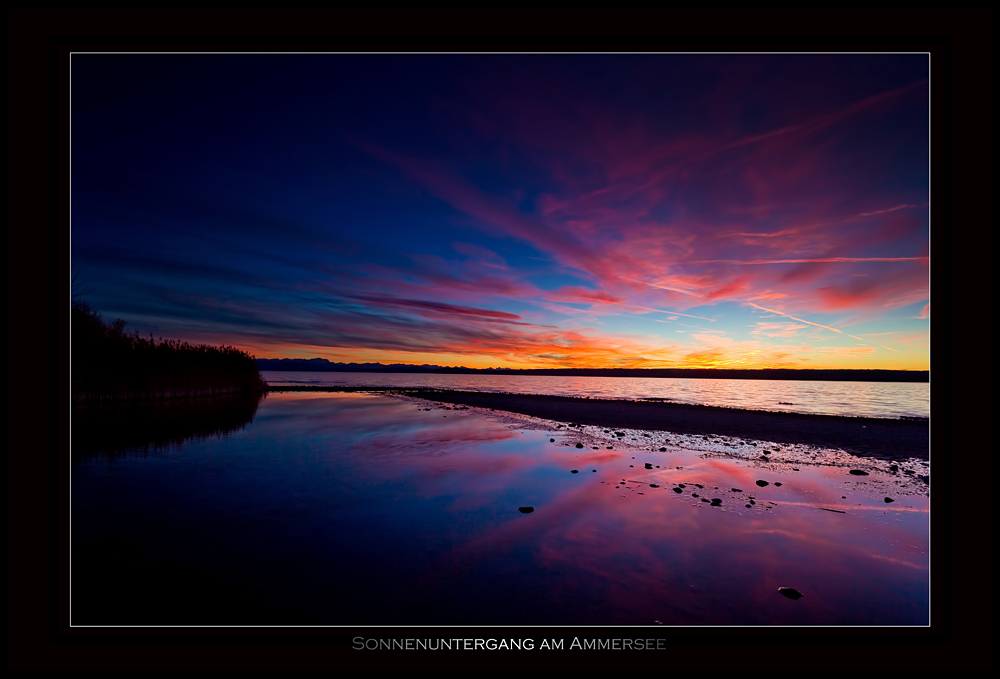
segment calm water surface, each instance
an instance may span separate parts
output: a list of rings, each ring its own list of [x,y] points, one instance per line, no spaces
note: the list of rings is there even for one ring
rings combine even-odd
[[[799,446],[771,446],[773,461],[762,464],[757,455],[765,446],[722,439],[582,428],[379,395],[335,394],[270,394],[243,429],[123,454],[76,457],[72,468],[73,624],[298,624],[873,625],[925,625],[928,619],[928,496],[914,473],[926,473],[915,460],[892,472],[887,464]],[[793,587],[804,595],[795,601],[778,593],[778,587]],[[868,470],[866,477],[848,475],[851,468]]]
[[[261,371],[265,381],[273,385],[375,386],[424,387],[619,399],[665,398],[676,402],[751,409],[836,415],[893,418],[905,417],[929,417],[929,383],[901,383],[765,380],[542,376],[521,376],[458,374],[366,373]]]

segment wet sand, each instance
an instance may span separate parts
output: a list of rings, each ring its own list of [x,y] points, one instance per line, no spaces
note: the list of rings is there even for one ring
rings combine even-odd
[[[269,388],[274,392],[313,391],[321,392],[358,391],[390,393],[426,399],[436,402],[505,411],[572,424],[671,432],[681,434],[717,435],[783,443],[794,443],[840,449],[855,455],[897,460],[912,458],[927,460],[929,455],[929,425],[927,421],[914,421],[756,411],[708,406],[642,401],[590,399],[557,396],[411,388],[334,387],[282,386]]]

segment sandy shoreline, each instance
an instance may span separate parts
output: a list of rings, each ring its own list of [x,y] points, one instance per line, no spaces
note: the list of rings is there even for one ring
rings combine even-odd
[[[422,398],[436,402],[507,411],[566,423],[678,433],[728,436],[790,444],[794,443],[841,449],[852,454],[886,459],[929,458],[929,422],[743,410],[730,408],[655,402],[591,399],[557,396],[516,394],[419,388],[276,386],[269,389],[274,392],[383,392]]]

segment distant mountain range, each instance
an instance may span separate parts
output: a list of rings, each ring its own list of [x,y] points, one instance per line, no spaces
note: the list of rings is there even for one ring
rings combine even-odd
[[[302,359],[267,359],[257,358],[257,367],[262,371],[353,372],[466,374],[545,375],[568,376],[645,377],[719,379],[751,379],[898,382],[929,382],[929,371],[878,370],[768,369],[712,369],[696,368],[640,369],[559,368],[549,369],[473,368],[459,366],[365,363],[350,363],[332,362],[324,358]]]

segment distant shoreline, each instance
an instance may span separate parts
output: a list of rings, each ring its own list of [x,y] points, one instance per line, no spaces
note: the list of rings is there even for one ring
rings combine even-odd
[[[852,454],[886,459],[929,458],[929,420],[901,420],[748,410],[711,406],[641,401],[594,399],[560,396],[502,393],[423,388],[310,386],[270,386],[270,392],[377,392],[414,397],[438,402],[507,411],[567,423],[619,428],[665,431],[681,434],[717,435],[790,444],[802,444],[842,449]]]
[[[687,368],[665,369],[612,369],[582,368],[536,369],[484,369],[423,365],[392,364],[388,365],[331,363],[325,359],[256,359],[259,370],[281,372],[354,372],[410,374],[474,374],[516,376],[580,376],[658,378],[787,380],[929,383],[929,371],[833,369],[710,369]]]

